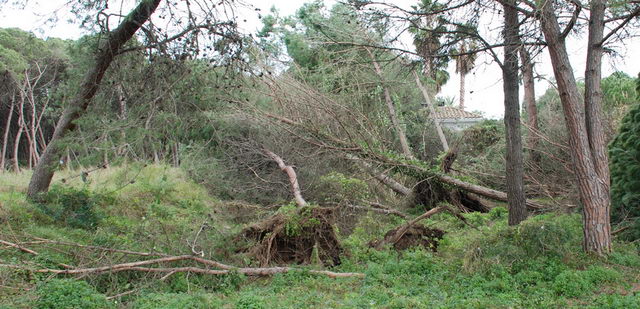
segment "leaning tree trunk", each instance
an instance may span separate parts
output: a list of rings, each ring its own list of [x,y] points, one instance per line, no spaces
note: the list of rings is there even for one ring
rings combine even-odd
[[[391,121],[395,131],[398,136],[401,146],[402,150],[404,154],[407,158],[414,159],[411,149],[407,140],[406,135],[398,119],[396,109],[387,86],[383,84],[383,88],[384,96],[387,107]],[[374,66],[376,73],[381,79],[382,82],[383,74],[382,69],[376,60],[372,52],[368,49],[366,50],[370,57]]]
[[[611,234],[609,216],[610,199],[608,189],[608,179],[604,179],[598,174],[592,150],[589,141],[585,112],[573,73],[566,47],[553,7],[545,4],[542,8],[541,25],[547,44],[563,108],[567,129],[569,136],[570,150],[574,165],[578,186],[579,193],[583,206],[584,234],[584,247],[585,251],[603,255],[611,251]],[[591,124],[597,126],[596,122]]]
[[[32,199],[39,193],[47,191],[54,174],[55,165],[60,154],[60,141],[74,126],[73,122],[85,111],[98,90],[101,81],[117,52],[137,31],[150,17],[158,6],[161,0],[143,0],[138,5],[124,20],[116,29],[109,33],[97,52],[93,68],[85,75],[78,94],[65,110],[57,124],[50,142],[34,170],[28,189],[27,196]]]
[[[436,112],[427,89],[422,83],[417,73],[415,71],[413,72],[416,82],[417,86],[418,86],[422,93],[426,104],[429,109],[433,122],[442,145],[445,152],[449,152],[449,146],[446,138],[441,127],[439,120],[436,116]]]
[[[516,7],[516,0],[509,0],[504,3],[504,17],[505,59],[502,67],[503,77],[504,99],[505,112],[504,119],[506,130],[506,184],[509,208],[509,225],[516,225],[527,218],[527,212],[523,176],[524,176],[522,143],[520,129],[520,107],[519,103],[518,62],[519,30],[518,13]]]
[[[522,74],[524,93],[524,102],[523,102],[527,112],[527,123],[528,129],[527,148],[529,148],[529,153],[531,161],[536,164],[540,162],[540,154],[536,150],[539,140],[539,133],[538,118],[535,94],[535,86],[533,70],[533,65],[531,57],[529,53],[526,49],[522,48],[520,50],[520,56],[522,63]]]

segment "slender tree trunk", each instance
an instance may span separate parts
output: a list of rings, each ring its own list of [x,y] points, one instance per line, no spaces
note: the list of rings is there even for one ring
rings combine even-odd
[[[19,125],[18,131],[15,138],[13,148],[13,164],[15,174],[20,172],[19,161],[19,149],[20,141],[23,129],[23,127]]]
[[[445,152],[449,152],[449,146],[440,124],[439,120],[435,117],[436,113],[430,96],[426,87],[422,83],[417,73],[414,71],[413,73],[417,84],[421,91],[425,100],[425,103],[429,109],[433,122],[442,145]]]
[[[459,93],[460,97],[459,102],[459,108],[463,110],[464,110],[465,106],[465,88],[466,74],[465,74],[462,72],[460,72],[460,86]]]
[[[585,251],[601,255],[611,252],[611,235],[609,213],[610,199],[608,189],[608,179],[602,179],[597,171],[589,141],[584,107],[577,86],[566,48],[565,42],[561,35],[561,31],[553,7],[545,4],[542,8],[541,24],[543,32],[546,39],[555,77],[557,82],[569,137],[570,149],[575,169],[580,197],[583,205],[584,235],[584,247]]]
[[[13,114],[15,107],[15,94],[11,99],[11,103],[8,115],[6,121],[3,136],[2,149],[0,159],[0,168],[4,173],[5,167],[6,156],[9,139],[10,127]]]
[[[527,218],[526,200],[524,192],[524,185],[523,154],[520,127],[520,109],[519,98],[518,69],[519,27],[518,14],[516,8],[516,0],[506,0],[504,6],[504,27],[505,49],[504,47],[505,58],[502,69],[503,74],[504,96],[505,113],[504,120],[506,128],[506,184],[509,208],[509,225],[516,225]]]
[[[531,161],[537,164],[540,162],[540,154],[536,150],[539,140],[538,133],[539,131],[537,110],[535,94],[535,86],[533,70],[533,65],[529,52],[524,48],[520,48],[520,56],[522,63],[522,75],[524,90],[524,103],[527,113],[528,136],[527,141]]]
[[[585,78],[585,113],[587,133],[596,171],[600,179],[604,181],[608,191],[609,185],[609,173],[608,158],[606,140],[602,124],[602,106],[601,73],[603,50],[603,45],[602,45],[604,26],[605,2],[601,0],[592,0],[591,5],[589,25],[588,45]]]
[[[395,131],[398,136],[400,143],[402,151],[407,158],[413,159],[414,157],[411,150],[404,131],[398,119],[395,107],[391,97],[389,89],[383,84],[383,89],[385,101],[387,106],[390,118]],[[381,79],[382,83],[383,73],[380,66],[376,60],[374,55],[368,48],[367,51],[371,59],[377,74]]]
[[[98,89],[104,74],[113,60],[117,52],[150,17],[158,6],[161,0],[143,0],[137,6],[123,21],[116,29],[109,33],[97,52],[94,65],[85,76],[79,91],[75,98],[65,110],[57,124],[52,138],[35,169],[30,182],[27,194],[29,198],[34,199],[38,193],[47,191],[54,173],[55,165],[62,150],[59,144],[61,139],[75,126],[73,122],[87,109]]]

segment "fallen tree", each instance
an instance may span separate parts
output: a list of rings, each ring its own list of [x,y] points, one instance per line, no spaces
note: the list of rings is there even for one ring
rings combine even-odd
[[[340,257],[343,251],[333,226],[334,221],[332,208],[309,206],[302,195],[296,172],[292,166],[286,164],[280,156],[266,148],[262,151],[272,160],[277,163],[278,167],[287,175],[297,207],[293,209],[283,208],[275,214],[257,223],[247,226],[236,237],[236,241],[250,241],[249,245],[237,251],[245,253],[264,267],[271,264],[281,265],[286,264],[308,264],[312,262],[315,252],[324,265],[332,266],[341,264]]]
[[[434,208],[438,201],[445,200],[457,206],[462,203],[466,208],[477,211],[488,211],[481,201],[469,194],[460,195],[453,192],[453,197],[449,194],[451,190],[446,190],[443,185],[453,186],[463,193],[472,193],[485,198],[502,202],[508,202],[507,193],[467,182],[445,174],[428,169],[420,164],[418,160],[407,160],[383,155],[376,151],[325,133],[283,116],[257,111],[259,116],[270,119],[276,123],[294,128],[310,135],[305,141],[328,150],[343,152],[347,159],[357,161],[359,165],[383,184],[400,195],[409,196],[413,195],[422,188],[435,184],[438,190],[429,189],[429,191],[441,194],[440,198],[424,197],[433,200],[429,202]],[[372,164],[374,161],[377,165],[403,171],[417,180],[417,185],[410,189],[386,173],[381,172]],[[549,206],[530,200],[526,200],[527,207],[531,210],[538,211],[549,208]]]

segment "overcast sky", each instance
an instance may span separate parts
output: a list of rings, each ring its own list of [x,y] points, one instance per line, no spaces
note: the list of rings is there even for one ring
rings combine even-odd
[[[63,17],[53,26],[45,22],[57,11],[59,16],[65,16],[65,9],[64,4],[67,0],[31,0],[26,10],[5,9],[0,12],[0,27],[16,27],[33,32],[40,37],[56,37],[68,39],[76,39],[85,33],[76,25],[68,23]],[[497,118],[503,115],[503,101],[501,71],[497,65],[490,63],[489,58],[481,56],[476,63],[476,68],[467,76],[466,87],[466,109],[472,111],[481,111],[489,118]],[[617,49],[621,57],[613,59],[606,57],[603,61],[603,76],[607,76],[616,71],[623,71],[632,76],[636,76],[640,67],[640,43],[637,39],[633,41],[625,42],[626,48]],[[306,1],[296,0],[244,0],[249,4],[266,14],[273,5],[277,8],[281,16],[293,14]],[[573,38],[568,41],[568,48],[571,55],[572,66],[578,79],[584,77],[584,66],[586,59],[586,38]],[[455,73],[453,60],[449,66],[450,80],[443,88],[439,95],[451,97],[457,102],[459,90],[459,76]],[[239,11],[244,15],[240,20],[248,20],[240,26],[247,32],[253,31],[259,28],[261,24],[253,8]],[[537,58],[536,73],[542,76],[547,80],[554,80],[548,54],[544,53]],[[538,97],[549,87],[549,81],[541,80],[536,83]],[[417,0],[397,0],[393,3],[406,7],[417,2]],[[489,30],[497,28],[490,24],[485,24],[485,29]],[[329,6],[333,4],[335,0],[324,1]],[[411,48],[408,42],[404,47]]]

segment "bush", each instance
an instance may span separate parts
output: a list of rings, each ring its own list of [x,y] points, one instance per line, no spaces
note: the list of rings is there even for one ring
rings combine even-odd
[[[556,293],[563,296],[570,297],[578,297],[583,295],[592,290],[594,287],[593,283],[591,282],[584,272],[571,270],[567,270],[560,273],[556,278],[553,283],[553,288]]]
[[[86,188],[79,189],[71,187],[53,186],[48,193],[42,195],[37,205],[41,211],[55,222],[66,226],[88,230],[94,230],[100,222],[103,216],[99,208],[105,205],[113,202],[113,199],[106,195],[91,192]]]
[[[612,215],[612,221],[619,223],[630,220],[624,224],[631,228],[620,235],[626,239],[631,240],[640,238],[640,220],[636,219],[640,217],[640,178],[637,176],[640,175],[640,104],[636,104],[623,119],[619,133],[610,145],[609,153],[610,159],[611,181]]]
[[[73,309],[77,308],[82,309],[115,308],[115,306],[107,300],[105,296],[99,293],[85,281],[79,281],[71,279],[54,279],[39,287],[36,291],[38,297],[33,308],[44,309],[56,309],[60,308]]]

